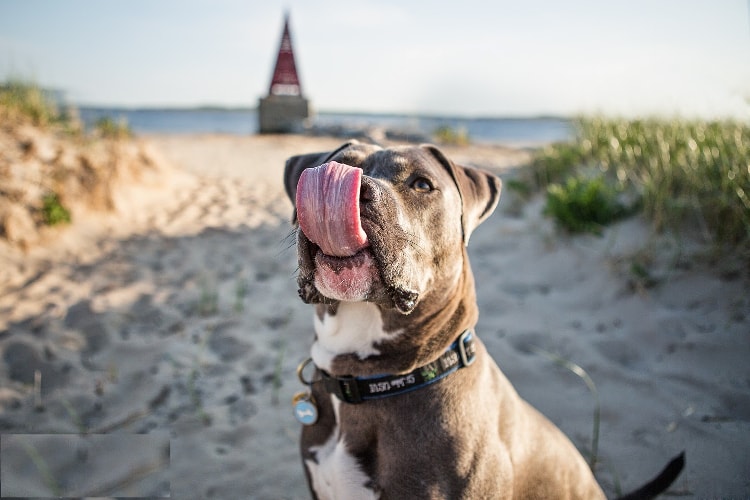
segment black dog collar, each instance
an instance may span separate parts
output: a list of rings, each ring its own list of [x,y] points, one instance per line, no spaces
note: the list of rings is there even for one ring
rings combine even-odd
[[[320,369],[325,390],[330,393],[335,395],[342,401],[355,404],[374,399],[380,399],[405,393],[421,388],[438,381],[456,370],[470,365],[475,361],[476,351],[472,330],[466,330],[459,337],[446,351],[441,357],[434,361],[405,374],[395,375],[381,375],[370,377],[334,377]]]

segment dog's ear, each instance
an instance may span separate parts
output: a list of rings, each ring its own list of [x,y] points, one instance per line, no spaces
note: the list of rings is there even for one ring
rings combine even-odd
[[[468,245],[469,238],[472,232],[476,227],[493,213],[499,201],[502,185],[501,179],[487,171],[471,167],[457,165],[435,146],[431,145],[422,146],[429,151],[448,170],[457,186],[462,203],[462,227],[464,244]]]
[[[303,171],[308,168],[313,168],[325,163],[336,154],[354,144],[355,140],[344,144],[335,150],[330,152],[312,153],[290,157],[285,163],[284,182],[286,192],[293,205],[295,206],[297,185],[300,177]],[[297,223],[296,206],[292,218],[292,224]]]

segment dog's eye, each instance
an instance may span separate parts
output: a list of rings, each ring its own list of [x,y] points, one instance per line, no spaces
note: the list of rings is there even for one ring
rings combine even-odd
[[[411,186],[415,191],[424,193],[432,191],[434,188],[431,182],[427,179],[423,177],[417,177],[411,184]]]

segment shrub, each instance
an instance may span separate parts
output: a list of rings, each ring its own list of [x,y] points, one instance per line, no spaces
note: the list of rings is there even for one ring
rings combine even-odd
[[[628,214],[629,210],[619,201],[617,192],[600,177],[592,179],[570,177],[565,184],[553,184],[548,187],[547,194],[547,204],[545,208],[545,213],[552,216],[558,224],[571,232],[600,232],[603,226],[612,222]]]
[[[470,142],[468,132],[464,127],[454,128],[446,125],[438,127],[434,130],[433,135],[436,141],[441,144],[450,145],[468,145]]]
[[[42,213],[45,224],[52,226],[63,223],[71,223],[71,216],[69,210],[63,206],[57,194],[55,193],[51,193],[44,196],[43,199]]]

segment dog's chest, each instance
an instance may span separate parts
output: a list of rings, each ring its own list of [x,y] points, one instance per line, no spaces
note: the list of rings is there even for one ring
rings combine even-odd
[[[320,500],[346,499],[357,500],[375,499],[379,498],[379,494],[365,486],[370,482],[370,478],[363,472],[355,457],[348,452],[345,441],[345,436],[341,433],[339,423],[340,401],[331,395],[336,422],[331,434],[326,442],[319,446],[314,446],[310,449],[316,460],[308,459],[305,463],[309,473],[313,489]]]

